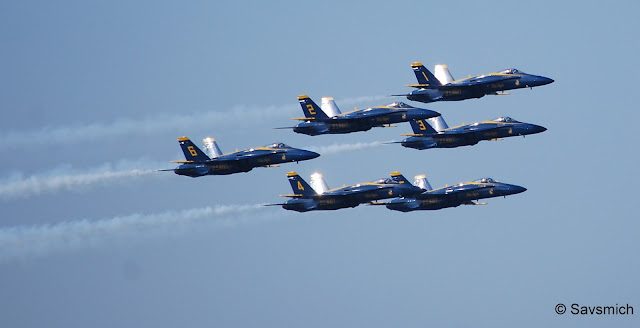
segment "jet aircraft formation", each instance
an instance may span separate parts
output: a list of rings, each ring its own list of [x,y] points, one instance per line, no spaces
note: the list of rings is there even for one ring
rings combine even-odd
[[[474,145],[483,140],[499,140],[507,137],[522,136],[544,132],[546,128],[533,124],[521,122],[505,116],[493,120],[461,125],[449,128],[439,112],[415,107],[399,102],[342,113],[332,98],[324,97],[320,108],[308,95],[297,96],[305,117],[292,119],[302,121],[295,126],[276,129],[291,129],[297,133],[313,136],[328,134],[344,134],[369,130],[375,127],[386,127],[396,123],[409,122],[414,132],[398,143],[405,147],[420,150],[435,148],[450,148]],[[436,189],[432,188],[425,175],[416,175],[413,185],[399,172],[392,172],[389,177],[330,190],[320,173],[311,174],[311,186],[295,172],[288,172],[287,177],[294,193],[280,196],[292,198],[284,203],[268,204],[264,206],[281,206],[285,209],[300,212],[319,210],[334,210],[357,206],[361,204],[382,205],[393,211],[408,212],[418,210],[434,210],[463,205],[485,205],[476,200],[515,194],[526,191],[525,187],[499,182],[491,178],[459,183]],[[407,86],[417,88],[410,93],[394,96],[403,96],[412,101],[427,103],[442,101],[457,101],[491,95],[506,95],[504,91],[521,88],[531,88],[552,83],[552,78],[528,74],[513,68],[458,80],[454,80],[446,65],[435,65],[435,76],[419,62],[411,64],[418,83]],[[185,161],[175,161],[179,166],[173,169],[158,171],[172,171],[176,174],[194,177],[209,175],[224,175],[250,171],[257,167],[273,167],[283,163],[306,161],[321,155],[308,150],[294,148],[278,142],[262,147],[257,147],[223,154],[214,139],[210,137],[204,139],[204,152],[187,137],[179,137],[178,141],[185,157]]]

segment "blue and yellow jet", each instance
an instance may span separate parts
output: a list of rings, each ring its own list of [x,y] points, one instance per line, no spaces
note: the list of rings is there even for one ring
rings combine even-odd
[[[426,109],[416,108],[400,102],[393,103],[389,105],[356,110],[346,113],[341,113],[336,109],[333,116],[329,116],[306,95],[300,95],[298,99],[303,111],[305,117],[301,118],[294,118],[294,120],[304,121],[292,128],[294,132],[313,136],[324,134],[342,134],[360,131],[367,131],[374,127],[381,127],[395,123],[411,121],[417,119],[424,119],[439,116],[438,112]]]
[[[177,174],[193,177],[198,177],[206,175],[225,175],[242,172],[247,172],[256,167],[268,167],[283,163],[292,162],[297,162],[312,159],[321,155],[311,151],[294,148],[282,143],[274,143],[263,147],[259,147],[242,150],[226,154],[222,154],[214,139],[210,138],[204,139],[205,143],[205,149],[209,149],[209,155],[206,154],[199,148],[187,137],[180,137],[178,140],[186,159],[185,161],[173,161],[180,164],[178,168],[160,171],[173,171]]]
[[[401,142],[402,146],[421,150],[433,148],[452,148],[462,146],[474,145],[483,140],[498,140],[502,138],[516,136],[522,136],[544,132],[547,129],[538,125],[527,123],[517,121],[509,117],[500,117],[494,120],[462,125],[456,127],[448,128],[442,116],[428,120],[434,123],[435,129],[425,120],[420,120],[410,121],[414,134],[404,134],[409,137]]]
[[[540,86],[552,83],[554,80],[543,76],[539,76],[525,73],[514,68],[507,69],[499,72],[485,74],[452,81],[448,81],[445,77],[442,82],[419,62],[410,64],[416,76],[418,84],[406,85],[417,89],[405,95],[395,95],[398,96],[406,96],[409,100],[427,103],[439,101],[455,101],[476,98],[480,98],[486,95],[490,95],[507,94],[499,92],[507,90]],[[450,74],[445,65],[446,76],[450,77]]]
[[[424,191],[420,188],[413,185],[399,172],[395,172],[391,173],[391,178],[385,178],[370,182],[357,184],[334,189],[328,189],[322,177],[319,183],[314,183],[314,175],[312,175],[312,184],[317,187],[313,188],[295,172],[288,172],[287,177],[293,190],[293,194],[280,196],[294,198],[281,204],[267,204],[270,206],[281,206],[285,209],[300,212],[304,212],[316,210],[334,210],[343,208],[354,207],[364,203],[369,203],[375,200],[386,199],[395,197],[408,196],[418,194]]]
[[[447,186],[437,189],[432,189],[425,175],[420,175],[415,177],[416,180],[414,184],[424,190],[421,194],[393,199],[388,202],[372,202],[371,205],[385,205],[389,209],[403,212],[407,212],[417,210],[435,210],[463,205],[484,205],[487,203],[480,203],[472,202],[475,200],[516,194],[526,191],[526,188],[520,186],[498,182],[490,178],[483,178],[475,181],[459,183],[451,186]]]

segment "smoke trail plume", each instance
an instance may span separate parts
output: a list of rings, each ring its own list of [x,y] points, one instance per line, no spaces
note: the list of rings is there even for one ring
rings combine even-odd
[[[340,153],[345,152],[365,149],[378,147],[384,145],[384,142],[376,141],[367,143],[361,142],[349,144],[343,144],[335,143],[331,145],[323,146],[310,146],[304,149],[306,149],[320,153],[322,155],[328,155]]]
[[[145,135],[152,135],[160,131],[179,128],[184,129],[196,129],[209,127],[215,122],[225,122],[225,124],[232,124],[245,120],[249,117],[253,120],[261,121],[270,118],[280,118],[285,121],[301,110],[295,103],[290,105],[261,107],[253,106],[236,106],[229,111],[209,111],[190,114],[162,114],[152,117],[136,119],[128,118],[121,118],[109,123],[91,123],[75,126],[46,127],[39,130],[25,131],[11,131],[0,135],[0,151],[27,146],[46,145],[65,143],[93,141],[98,139],[118,136]],[[340,100],[340,102],[346,106],[356,103],[375,101],[386,97],[359,97]]]
[[[34,175],[25,178],[20,175],[16,177],[0,182],[0,200],[14,198],[27,197],[44,193],[49,193],[61,190],[73,190],[79,187],[86,187],[97,184],[103,184],[121,180],[139,177],[153,173],[155,171],[148,169],[139,169],[134,167],[148,167],[149,161],[141,161],[135,162],[121,162],[115,165],[108,164],[79,173],[72,170],[55,170],[38,176]]]
[[[286,213],[267,209],[258,204],[252,205],[218,206],[199,208],[153,214],[136,214],[97,220],[91,220],[85,219],[44,225],[22,226],[0,229],[0,262],[7,261],[12,259],[39,256],[62,251],[95,247],[109,246],[123,240],[140,241],[141,237],[174,235],[187,232],[201,231],[203,227],[213,228],[230,227],[246,224],[256,223],[286,215]],[[265,211],[259,215],[255,213],[249,217],[248,214],[260,210]]]

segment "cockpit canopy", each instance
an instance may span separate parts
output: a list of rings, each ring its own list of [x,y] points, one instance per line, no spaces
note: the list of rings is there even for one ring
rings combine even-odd
[[[485,178],[479,179],[480,180],[476,180],[473,182],[484,183],[494,183],[498,182],[493,179],[488,177]]]
[[[499,73],[506,74],[523,74],[525,73],[514,68],[510,68],[505,70],[499,72]]]
[[[390,104],[389,103],[388,107],[397,108],[411,108],[413,107],[402,102],[395,102]]]
[[[383,179],[379,179],[375,181],[374,182],[374,183],[381,184],[397,184],[398,182],[393,180],[390,178],[381,178]]]
[[[275,143],[265,146],[267,148],[291,148],[291,147],[283,143]]]
[[[519,123],[519,122],[515,120],[510,117],[499,117],[493,121],[496,121],[494,122],[511,123]]]

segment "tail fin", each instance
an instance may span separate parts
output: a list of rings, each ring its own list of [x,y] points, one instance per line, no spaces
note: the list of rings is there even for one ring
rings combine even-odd
[[[420,188],[428,191],[433,189],[430,184],[426,177],[426,175],[422,174],[424,175],[419,175],[415,176],[415,178],[414,185]]]
[[[391,179],[396,182],[403,184],[406,183],[406,184],[410,184],[410,183],[400,172],[396,171],[397,172],[393,172],[389,175],[391,175]]]
[[[440,86],[442,85],[438,79],[427,69],[426,69],[422,63],[418,62],[415,62],[411,64],[413,70],[415,74],[419,85],[428,86]]]
[[[435,73],[435,76],[439,81],[442,85],[444,85],[454,81],[454,79],[448,69],[447,65],[435,65],[434,69]]]
[[[178,140],[187,161],[204,162],[211,159],[200,149],[187,137],[179,137]]]
[[[440,132],[441,131],[449,128],[447,124],[442,117],[442,115],[437,117],[427,119],[434,125],[436,131]]]
[[[323,97],[321,103],[321,107],[322,111],[324,111],[327,116],[332,117],[334,117],[340,114],[341,114],[341,112],[332,97]]]
[[[299,176],[297,172],[288,172],[287,177],[290,183],[293,190],[294,194],[300,194],[306,196],[312,196],[317,195],[316,191],[304,180]]]
[[[311,178],[310,183],[312,187],[317,193],[318,194],[322,194],[328,190],[329,190],[329,188],[323,177],[321,173],[315,172],[311,175]]]
[[[223,154],[222,153],[217,143],[214,138],[210,137],[206,137],[208,138],[203,139],[204,147],[203,145],[204,151],[210,158],[214,158],[219,156]]]
[[[425,120],[423,119],[419,119],[421,120],[414,120],[410,121],[410,124],[415,135],[416,134],[437,134],[437,131],[433,129],[433,127]]]
[[[320,119],[327,119],[329,118],[322,109],[315,104],[307,95],[302,95],[297,97],[304,113],[305,117],[309,118]]]

